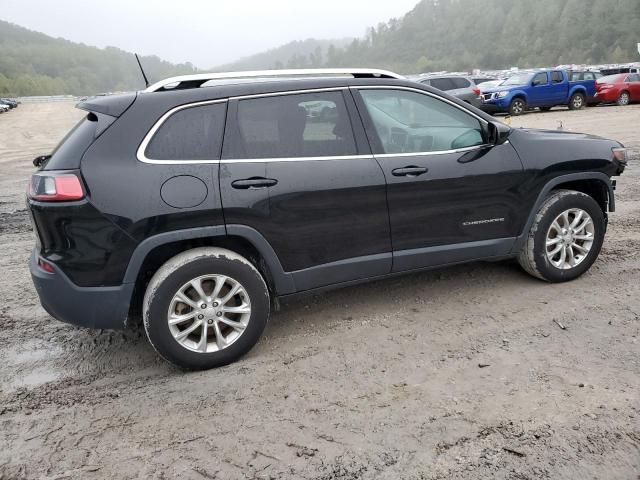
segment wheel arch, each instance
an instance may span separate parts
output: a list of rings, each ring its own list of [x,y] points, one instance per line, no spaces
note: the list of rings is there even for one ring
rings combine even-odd
[[[570,100],[575,94],[579,93],[582,94],[585,98],[586,101],[587,95],[587,91],[585,87],[583,86],[574,86],[570,91],[568,97]]]
[[[275,252],[264,237],[253,228],[241,225],[227,225],[195,228],[162,233],[148,238],[138,245],[131,258],[122,283],[134,285],[130,306],[130,317],[136,317],[140,314],[146,286],[153,275],[167,260],[184,251],[198,247],[213,246],[225,248],[246,257],[263,275],[270,290],[276,295],[281,295],[296,292],[292,276],[285,272]]]
[[[548,181],[541,190],[528,216],[527,220],[521,233],[517,238],[511,253],[519,252],[526,239],[535,219],[535,217],[542,204],[551,191],[559,189],[567,189],[579,191],[593,197],[603,209],[603,213],[611,212],[615,212],[615,200],[613,186],[611,180],[606,174],[599,172],[583,172],[558,176]]]

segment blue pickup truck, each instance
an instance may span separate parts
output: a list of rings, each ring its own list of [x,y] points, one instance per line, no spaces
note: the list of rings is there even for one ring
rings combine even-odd
[[[576,72],[570,72],[563,70],[539,70],[534,72],[524,72],[515,74],[504,81],[499,85],[482,92],[482,104],[480,108],[488,113],[509,113],[513,115],[521,115],[527,110],[537,107],[544,111],[548,110],[555,106],[565,105],[574,110],[578,110],[593,102],[596,92],[595,75],[575,75]],[[585,78],[582,80],[572,80],[572,78]]]

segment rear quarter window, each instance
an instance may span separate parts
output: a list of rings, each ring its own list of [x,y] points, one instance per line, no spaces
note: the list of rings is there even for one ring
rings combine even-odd
[[[430,80],[430,85],[433,87],[443,91],[453,90],[453,89],[457,88],[451,78],[434,78]]]
[[[96,137],[96,133],[98,126],[98,120],[95,114],[91,113],[81,119],[65,136],[54,149],[49,160],[44,167],[45,170],[55,170],[76,169],[80,167],[81,160],[84,153],[93,142]]]
[[[463,78],[453,78],[452,80],[455,86],[455,88],[461,89],[463,88],[467,88],[471,86],[470,82],[467,79]]]
[[[154,160],[216,160],[220,158],[226,113],[226,102],[189,107],[177,111],[167,118],[156,131],[145,149],[145,157]]]

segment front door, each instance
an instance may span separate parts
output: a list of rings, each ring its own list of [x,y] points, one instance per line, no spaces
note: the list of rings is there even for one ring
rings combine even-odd
[[[528,106],[548,106],[553,105],[554,93],[553,95],[554,88],[550,82],[549,79],[548,73],[544,72],[540,72],[534,76],[531,82],[531,87],[528,94]]]
[[[513,147],[508,143],[497,146],[486,145],[486,122],[462,107],[422,90],[399,87],[358,87],[354,92],[375,155],[385,174],[394,255],[393,270],[399,271],[463,261],[475,258],[500,256],[509,252],[517,235],[520,200],[519,188],[524,176],[523,167]]]
[[[231,207],[229,212],[236,221],[245,219],[264,236],[276,253],[285,271],[290,272],[298,291],[390,273],[392,257],[384,175],[372,154],[348,89],[330,89],[310,92],[259,96],[231,101],[230,107],[233,138],[226,139],[221,178],[227,181],[233,193],[227,195],[223,187],[223,204],[226,214],[228,195],[230,206],[246,205],[246,210]]]

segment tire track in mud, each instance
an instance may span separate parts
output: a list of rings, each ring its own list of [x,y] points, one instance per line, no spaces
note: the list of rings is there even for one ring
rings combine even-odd
[[[27,209],[22,209],[11,212],[0,212],[0,234],[10,234],[32,232],[33,230],[29,219]]]

